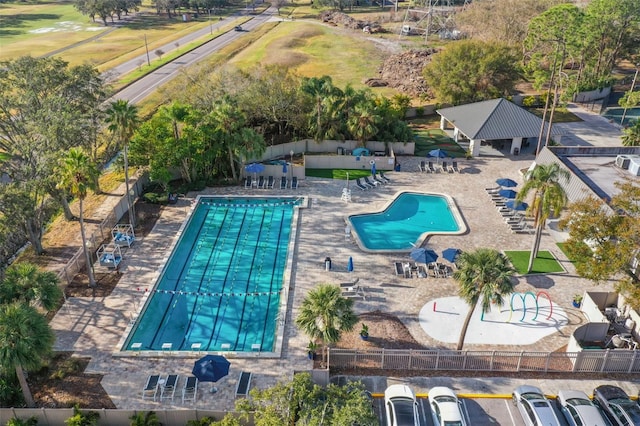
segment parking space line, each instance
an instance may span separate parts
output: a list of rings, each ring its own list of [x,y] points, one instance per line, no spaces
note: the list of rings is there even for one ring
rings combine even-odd
[[[505,405],[507,409],[507,411],[511,420],[512,424],[513,425],[515,426],[516,425],[515,420],[511,412],[509,403],[506,399],[505,401]]]
[[[464,399],[460,399],[461,404],[463,408],[463,414],[467,423],[467,424],[471,424],[470,418],[465,401]]]

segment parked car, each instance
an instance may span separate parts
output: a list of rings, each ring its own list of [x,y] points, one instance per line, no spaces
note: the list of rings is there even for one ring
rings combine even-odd
[[[527,426],[561,426],[560,422],[551,404],[539,388],[532,386],[524,385],[515,389],[512,395],[513,403],[518,409],[524,421]]]
[[[614,425],[629,426],[640,426],[640,406],[635,402],[631,400],[624,390],[616,386],[608,385],[602,385],[594,388],[594,399],[607,415]]]
[[[461,403],[451,388],[443,387],[434,387],[429,392],[428,396],[432,414],[433,421],[435,426],[468,426],[462,411]]]
[[[606,422],[600,410],[590,399],[584,392],[572,390],[560,390],[557,395],[557,401],[563,414],[570,426],[608,426],[608,422]]]
[[[390,385],[385,391],[385,409],[387,422],[387,426],[420,426],[418,411],[418,405],[413,391],[406,385],[398,385]]]

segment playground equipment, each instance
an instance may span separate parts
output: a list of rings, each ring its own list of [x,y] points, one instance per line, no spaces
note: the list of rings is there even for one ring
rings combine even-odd
[[[535,316],[531,319],[535,321],[537,319],[539,312],[539,301],[540,296],[544,296],[548,299],[549,303],[550,311],[546,319],[549,320],[553,313],[553,304],[549,295],[546,291],[540,291],[536,294],[530,291],[523,293],[513,293],[510,300],[510,313],[508,318],[506,322],[510,322],[511,320],[514,309],[514,298],[518,297],[522,300],[523,312],[520,322],[524,321],[527,311],[527,306],[526,304],[527,296],[531,296],[533,298],[535,305]]]

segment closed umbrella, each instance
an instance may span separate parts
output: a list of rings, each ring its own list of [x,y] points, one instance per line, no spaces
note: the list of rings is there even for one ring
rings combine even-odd
[[[288,170],[287,169],[287,164],[285,161],[283,164],[282,171],[283,175],[287,176],[286,175]]]
[[[421,262],[426,264],[435,262],[438,258],[438,254],[434,250],[430,249],[426,249],[421,247],[415,248],[410,252],[410,257],[417,262]]]
[[[353,258],[350,256],[348,261],[347,268],[348,272],[353,272],[354,268],[353,262]]]
[[[524,202],[520,202],[516,200],[510,200],[505,203],[506,207],[513,210],[518,211],[523,211],[527,209],[528,208],[528,204]]]
[[[196,361],[192,370],[192,374],[200,381],[205,382],[215,382],[228,375],[229,371],[230,363],[224,356],[218,355],[213,355],[209,354]]]
[[[517,192],[509,189],[501,189],[503,190],[499,190],[498,193],[501,197],[509,199],[513,199],[516,198],[517,194]]]
[[[371,160],[371,173],[374,178],[376,174],[376,164],[374,160]]]
[[[511,179],[505,178],[500,178],[502,179],[497,179],[496,182],[500,186],[508,188],[515,187],[517,186],[517,182],[516,182]]]

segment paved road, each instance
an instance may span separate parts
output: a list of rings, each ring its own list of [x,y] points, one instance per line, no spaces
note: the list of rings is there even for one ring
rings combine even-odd
[[[115,95],[113,99],[123,99],[135,103],[139,102],[155,91],[161,85],[176,77],[183,67],[187,67],[196,63],[214,53],[234,40],[244,35],[246,31],[251,31],[271,19],[276,12],[276,8],[269,8],[263,13],[254,17],[242,25],[243,31],[229,31],[158,69],[123,89]],[[210,32],[210,28],[206,27],[160,48],[166,53],[174,49],[176,41],[179,46],[183,46],[198,38],[205,36]],[[142,55],[114,69],[115,74],[122,74],[137,68],[140,60],[146,61],[146,55]],[[231,17],[217,22],[214,27],[214,31],[223,25],[227,24],[235,18]]]

